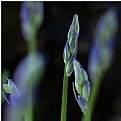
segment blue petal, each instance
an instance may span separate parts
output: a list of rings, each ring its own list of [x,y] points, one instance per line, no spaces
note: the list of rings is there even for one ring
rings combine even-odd
[[[85,100],[79,95],[78,94],[78,98],[77,98],[74,86],[74,83],[72,83],[73,90],[75,98],[78,104],[82,111],[85,115],[89,115],[87,113],[88,106],[86,100]]]
[[[13,95],[10,95],[11,101],[13,105],[14,103],[14,105],[18,103],[19,99],[20,98]]]
[[[96,78],[99,74],[99,69],[98,67],[100,64],[99,65],[100,61],[100,51],[98,46],[96,42],[93,44],[93,45],[89,55],[88,67],[89,73],[90,76],[92,81],[96,79]]]
[[[19,95],[19,91],[17,87],[11,79],[9,79],[6,77],[7,81],[8,80],[8,84],[10,84],[12,86],[13,90],[11,94],[15,96]]]
[[[10,94],[8,99],[3,91],[3,96],[7,102],[8,104],[13,105],[14,105],[11,101],[11,99]]]
[[[86,100],[79,95],[78,96],[78,102],[80,106],[82,109],[83,110],[88,109],[88,106]],[[85,111],[84,110],[84,112],[85,112]]]

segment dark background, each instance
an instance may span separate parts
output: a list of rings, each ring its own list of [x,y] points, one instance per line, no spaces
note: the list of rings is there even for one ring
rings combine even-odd
[[[77,58],[87,71],[88,57],[90,50],[91,41],[93,41],[93,33],[95,29],[97,21],[98,21],[100,16],[109,8],[113,6],[117,9],[118,19],[119,24],[118,31],[116,37],[115,53],[112,64],[110,68],[103,78],[101,88],[98,97],[93,117],[92,116],[93,121],[121,121],[121,60],[121,3],[117,2],[114,3],[110,2],[44,2],[44,20],[40,29],[38,33],[38,48],[45,56],[48,61],[45,74],[43,78],[41,83],[37,87],[38,93],[36,102],[34,108],[34,117],[35,121],[60,121],[61,101],[62,92],[63,72],[64,67],[63,58],[63,51],[65,43],[67,39],[67,35],[69,27],[71,23],[73,15],[77,13],[79,17],[80,28],[79,43],[79,48]],[[2,39],[1,37],[2,45],[2,71],[7,68],[10,72],[10,77],[12,78],[15,69],[17,65],[23,57],[24,58],[27,54],[27,43],[22,36],[21,32],[20,17],[19,17],[21,2],[2,2],[1,6],[2,12],[2,24],[1,22],[2,28]],[[79,121],[81,118],[82,112],[76,102],[72,90],[72,81],[74,81],[74,76],[72,75],[69,79],[68,100],[68,104],[67,121]],[[2,103],[3,110],[4,110],[4,106],[6,102]]]

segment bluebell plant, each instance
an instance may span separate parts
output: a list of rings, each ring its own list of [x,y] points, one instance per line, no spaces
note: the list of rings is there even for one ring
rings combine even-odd
[[[40,27],[42,24],[44,16],[44,12],[43,3],[42,1],[26,1],[22,3],[20,14],[21,28],[22,31],[21,31],[24,38],[28,43],[28,51],[31,53],[37,50],[37,43],[36,45],[38,31]]]
[[[65,45],[63,54],[63,58],[65,65],[64,73],[63,86],[62,100],[61,117],[61,121],[66,121],[67,104],[67,100],[68,84],[68,77],[71,76],[71,75],[74,70],[75,78],[75,83],[73,83],[73,90],[75,98],[82,111],[86,116],[87,114],[86,112],[88,108],[88,104],[87,103],[89,99],[90,91],[90,83],[88,79],[88,76],[86,72],[80,64],[76,59],[77,52],[78,48],[78,44],[79,28],[79,23],[78,16],[76,13],[73,17],[72,23],[71,23],[67,38],[66,44]],[[76,95],[76,90],[78,94],[78,96],[76,96]]]
[[[35,37],[36,38],[38,30],[40,27],[43,21],[44,12],[43,11],[43,2],[36,1],[32,1],[26,2],[28,1],[24,2],[23,2],[21,7],[20,16],[21,22],[21,26],[23,37],[24,37],[26,41],[34,41]]]
[[[115,36],[117,29],[117,18],[116,11],[114,8],[110,8],[103,16],[102,15],[98,23],[95,31],[93,48],[92,49],[90,53],[90,55],[88,67],[89,71],[89,75],[91,79],[91,85],[86,71],[84,70],[82,66],[76,59],[77,52],[78,46],[79,26],[78,18],[77,14],[74,15],[73,20],[70,27],[67,38],[67,42],[66,42],[63,55],[65,66],[64,76],[63,85],[62,104],[61,115],[61,121],[66,121],[66,114],[67,100],[68,99],[63,96],[67,96],[68,78],[72,73],[74,69],[75,78],[75,82],[72,84],[75,97],[76,100],[81,109],[84,114],[82,118],[83,121],[91,121],[91,117],[93,110],[96,97],[98,93],[100,82],[99,82],[104,74],[110,66],[114,51],[114,46]],[[91,96],[90,94],[91,91]]]
[[[90,52],[88,64],[88,69],[90,74],[91,80],[95,80],[95,78],[100,78],[110,66],[112,61],[114,50],[115,41],[115,37],[117,30],[118,25],[116,9],[114,8],[109,8],[106,13],[100,17],[100,18],[97,24],[94,34],[94,41],[92,45],[92,48]]]
[[[88,117],[84,115],[82,119],[82,121],[91,121],[91,115],[93,114],[94,106],[100,88],[101,82],[102,79],[104,75],[109,68],[111,64],[113,57],[114,52],[115,38],[118,26],[117,15],[116,9],[114,8],[109,8],[106,12],[106,13],[101,16],[97,24],[94,34],[94,39],[91,50],[89,55],[88,68],[91,81],[91,93],[90,97],[88,113],[89,115]]]
[[[33,111],[32,106],[33,108],[33,102],[32,91],[37,83],[38,79],[41,79],[45,69],[45,61],[42,54],[41,53],[37,51],[36,43],[37,39],[37,33],[39,28],[42,23],[43,19],[43,2],[39,2],[35,1],[35,2],[30,1],[26,1],[22,3],[20,14],[21,24],[22,34],[24,38],[28,43],[28,54],[18,65],[15,71],[13,78],[14,81],[11,80],[13,79],[7,79],[8,82],[5,84],[3,84],[4,93],[3,94],[5,98],[5,100],[10,104],[14,106],[12,107],[9,106],[7,109],[11,111],[6,114],[7,121],[20,121],[24,120],[22,119],[22,115],[24,119],[26,121],[33,121]]]
[[[67,36],[67,40],[64,49],[63,56],[63,60],[65,65],[64,69],[63,86],[62,98],[61,117],[60,121],[66,121],[67,109],[68,82],[68,78],[74,73],[75,80],[72,84],[73,92],[76,100],[79,106],[83,113],[82,121],[91,121],[91,116],[93,111],[94,105],[98,92],[100,85],[101,79],[104,74],[108,69],[111,64],[112,59],[114,51],[114,47],[115,37],[117,30],[118,26],[116,10],[114,8],[110,8],[104,15],[100,17],[100,19],[96,27],[94,35],[94,41],[89,57],[89,62],[88,64],[89,76],[86,71],[80,63],[76,58],[78,49],[79,25],[79,20],[77,14],[74,15]],[[31,1],[29,2],[25,1],[22,5],[20,14],[22,34],[24,38],[28,43],[28,54],[18,65],[13,76],[13,80],[6,77],[7,83],[3,84],[3,90],[4,88],[3,94],[5,99],[9,104],[14,106],[14,109],[9,107],[10,109],[10,115],[14,117],[9,117],[8,121],[17,121],[15,120],[21,121],[20,115],[24,116],[25,121],[33,121],[32,112],[32,91],[33,87],[37,84],[37,80],[42,76],[44,71],[45,65],[43,57],[37,50],[36,43],[38,30],[43,20],[43,2],[35,2]],[[88,80],[91,79],[91,82]]]

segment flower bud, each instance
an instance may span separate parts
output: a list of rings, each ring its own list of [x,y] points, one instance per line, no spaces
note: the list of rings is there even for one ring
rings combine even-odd
[[[64,51],[63,54],[64,63],[67,63],[70,57],[70,52],[68,40],[65,45]]]
[[[75,76],[75,85],[77,92],[81,95],[83,95],[84,99],[88,101],[89,96],[90,92],[90,82],[88,80],[88,76],[86,72],[77,60],[74,60],[73,63],[74,70]]]
[[[3,87],[5,92],[4,94],[3,92],[3,97],[4,95],[5,99],[9,104],[14,105],[16,103],[18,102],[16,102],[18,98],[20,95],[19,91],[17,87],[12,80],[7,78],[8,82],[7,84],[3,84]],[[6,92],[7,93],[9,94],[9,99],[7,99],[7,97],[5,95]]]
[[[91,80],[93,80],[99,77],[100,75],[100,67],[99,69],[100,63],[100,55],[99,51],[100,51],[98,46],[96,42],[93,44],[93,46],[90,52],[88,65],[88,69]]]
[[[43,19],[43,3],[41,2],[37,2],[27,1],[23,3],[21,9],[20,15],[22,27],[22,33],[24,38],[28,41],[34,39],[35,39],[35,37],[39,28],[42,23]]]
[[[66,75],[69,76],[72,74],[73,70],[73,61],[74,61],[76,57],[76,53],[74,53],[69,60],[66,66]]]
[[[112,59],[114,51],[112,50],[114,49],[115,35],[117,31],[118,25],[117,18],[117,14],[115,8],[110,8],[102,17],[101,15],[99,22],[97,24],[94,37],[94,43],[91,50],[90,54],[88,67],[91,79],[92,80],[96,80],[100,78],[109,67],[111,64]]]
[[[96,28],[95,34],[95,38],[99,43],[100,44],[104,44],[104,46],[106,42],[110,41],[110,38],[115,35],[115,34],[117,30],[118,25],[117,22],[118,24],[117,19],[117,14],[115,8],[110,8],[110,10],[109,8],[105,14],[101,16]]]
[[[4,87],[5,92],[10,94],[15,95],[19,94],[19,91],[17,87],[11,79],[8,79],[7,77],[5,78],[9,81],[8,82],[7,84],[3,84],[3,89]]]
[[[82,68],[80,64],[77,60],[74,60],[73,63],[74,70],[75,76],[76,81],[80,84],[84,83],[83,82]]]
[[[73,53],[77,50],[78,44],[79,28],[78,16],[76,13],[73,18],[73,20],[70,27],[68,34],[68,38],[67,36],[68,39],[71,52],[73,52]]]
[[[75,97],[81,109],[85,115],[87,114],[86,111],[88,107],[87,104],[88,98],[89,100],[90,90],[90,83],[88,79],[88,76],[86,72],[77,60],[74,60],[73,62],[73,66],[75,75],[75,89],[74,87],[74,83],[73,85],[73,89]],[[77,91],[79,95],[78,94],[78,99],[76,96],[75,90],[76,88],[76,92]]]

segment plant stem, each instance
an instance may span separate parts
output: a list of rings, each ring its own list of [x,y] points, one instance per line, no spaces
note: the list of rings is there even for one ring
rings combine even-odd
[[[28,99],[26,105],[26,106],[25,110],[26,108],[25,112],[26,110],[25,115],[25,121],[33,121],[33,108],[32,101],[33,103],[32,98],[32,81],[30,78],[28,88],[29,91],[27,92],[29,92],[28,97]],[[32,38],[34,39],[29,40],[28,43],[28,54],[31,54],[35,52],[37,47],[36,46],[36,39]],[[33,61],[31,61],[33,59],[31,57],[31,60],[30,59],[31,63],[33,63]]]
[[[28,46],[28,53],[30,54],[36,51],[37,48],[36,41],[35,39],[31,39],[30,41],[29,39]]]
[[[32,96],[33,95],[29,94],[28,100],[27,103],[26,108],[25,112],[26,110],[25,115],[25,121],[33,121],[33,117],[32,106]]]
[[[87,112],[88,114],[88,116],[87,116],[83,114],[82,119],[82,121],[91,121],[91,117],[93,114],[93,113],[95,106],[96,101],[99,91],[101,83],[101,79],[99,80],[95,80],[92,82],[91,93],[89,103],[88,102],[89,107]]]
[[[63,86],[62,99],[61,112],[61,121],[66,121],[67,105],[67,101],[68,91],[68,76],[66,76],[66,66],[64,69],[64,75],[63,82]]]

